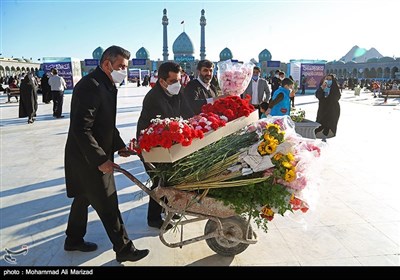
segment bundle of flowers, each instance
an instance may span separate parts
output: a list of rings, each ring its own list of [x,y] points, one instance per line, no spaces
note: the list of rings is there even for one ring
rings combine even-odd
[[[283,215],[288,211],[299,210],[306,213],[308,206],[303,197],[303,191],[310,183],[308,170],[313,169],[311,165],[320,154],[320,149],[313,142],[297,136],[294,130],[294,124],[288,116],[283,117],[271,117],[260,120],[254,124],[238,132],[228,136],[192,154],[173,163],[158,164],[156,169],[152,171],[151,176],[161,177],[166,186],[172,186],[180,190],[195,191],[203,190],[207,195],[215,198],[234,208],[238,214],[247,215],[254,219],[255,223],[267,231],[267,222],[273,219],[276,213]],[[263,152],[258,151],[260,146],[264,147]],[[265,149],[269,144],[270,148]]]
[[[254,64],[250,63],[234,63],[230,60],[218,63],[219,72],[218,70],[218,80],[223,94],[237,96],[241,95],[245,90],[250,82],[252,75]]]
[[[224,116],[230,121],[238,118],[244,116],[248,116],[255,110],[254,106],[249,103],[250,98],[243,99],[238,96],[230,96],[218,99],[214,103],[210,103],[203,105],[202,110],[203,113],[213,113],[220,116]]]
[[[293,121],[296,122],[302,122],[304,120],[305,116],[305,111],[301,109],[298,109],[292,108],[290,112],[290,116]]]
[[[139,138],[137,142],[133,138],[130,145],[131,149],[132,149],[140,153],[141,150],[150,151],[151,148],[156,147],[171,148],[175,144],[182,144],[182,146],[189,146],[192,142],[194,138],[203,138],[204,135],[202,130],[194,129],[187,121],[180,118],[169,118],[161,119],[159,117],[151,120],[151,125],[147,128],[141,131]]]
[[[258,146],[258,152],[259,152],[261,156],[268,155],[269,155],[275,152],[278,145],[282,143],[284,139],[285,132],[281,130],[279,125],[271,123],[271,124],[266,125],[265,130],[262,136],[261,142]]]
[[[225,116],[220,116],[211,112],[207,112],[209,113],[201,113],[189,119],[188,118],[188,123],[196,130],[200,130],[204,133],[206,133],[212,130],[215,130],[225,125],[228,120]]]

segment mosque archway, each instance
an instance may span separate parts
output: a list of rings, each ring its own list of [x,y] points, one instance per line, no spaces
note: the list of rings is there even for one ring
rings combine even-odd
[[[390,74],[390,69],[391,68],[387,67],[384,69],[384,78],[389,79],[391,75]]]
[[[369,72],[369,78],[377,78],[377,72],[375,68],[371,68],[371,70]]]
[[[358,72],[356,68],[355,67],[352,71],[352,75],[355,79],[356,78],[358,77]]]
[[[364,78],[367,78],[365,79],[370,78],[369,75],[369,70],[370,72],[369,68],[365,68],[364,71]]]
[[[393,67],[391,71],[391,75],[390,78],[394,79],[396,77],[396,73],[399,72],[399,68],[397,67]]]
[[[377,78],[383,78],[383,70],[380,66],[378,69],[377,67]]]

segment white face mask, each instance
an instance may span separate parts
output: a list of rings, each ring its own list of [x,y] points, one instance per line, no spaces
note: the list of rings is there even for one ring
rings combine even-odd
[[[180,92],[181,86],[180,82],[179,81],[171,85],[168,85],[167,87],[167,91],[172,95],[176,95]]]
[[[111,73],[112,78],[115,83],[120,83],[124,80],[127,75],[127,69],[121,70],[115,70],[113,69]]]

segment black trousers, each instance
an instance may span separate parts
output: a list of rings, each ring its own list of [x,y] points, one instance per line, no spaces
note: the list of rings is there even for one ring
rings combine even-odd
[[[148,211],[147,218],[148,222],[150,220],[158,220],[162,219],[161,215],[162,211],[162,207],[160,204],[150,197],[149,200]],[[153,179],[152,183],[151,190],[155,189],[159,184],[160,180],[157,177]],[[147,171],[152,170],[144,163],[145,170]]]
[[[64,92],[62,91],[51,91],[52,96],[53,100],[53,116],[58,117],[59,117],[62,115],[62,111]]]
[[[117,192],[108,197],[104,194],[86,194],[75,197],[72,203],[67,226],[66,233],[67,237],[65,242],[69,245],[75,245],[83,242],[86,231],[88,216],[88,207],[90,204],[94,208],[101,220],[109,238],[113,245],[113,250],[116,252],[120,252],[128,246],[133,246],[132,242],[129,238],[124,225],[118,206],[118,203]]]
[[[52,99],[52,93],[49,91],[42,91],[42,102],[45,103],[49,103]]]
[[[254,107],[257,111],[258,109],[259,120],[261,118],[262,112],[260,110],[260,106],[259,105],[255,105],[253,104]]]

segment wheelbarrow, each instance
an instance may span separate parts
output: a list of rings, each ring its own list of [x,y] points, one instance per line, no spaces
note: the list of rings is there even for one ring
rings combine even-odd
[[[123,174],[127,177],[164,208],[166,215],[164,222],[160,230],[159,237],[162,243],[168,247],[175,248],[205,240],[210,249],[222,256],[233,256],[241,253],[251,244],[257,243],[257,235],[252,229],[250,222],[250,216],[247,220],[237,214],[232,207],[224,205],[221,201],[193,192],[179,190],[172,187],[165,187],[159,186],[152,190],[148,188],[139,180],[133,175],[124,169],[120,168],[114,168],[114,170]],[[184,226],[198,221],[207,220],[204,231],[204,234],[193,238],[184,239]],[[180,226],[180,242],[169,242],[165,240],[164,235],[168,224],[172,224],[176,227]],[[176,213],[187,219],[182,218],[176,222],[171,219]]]

